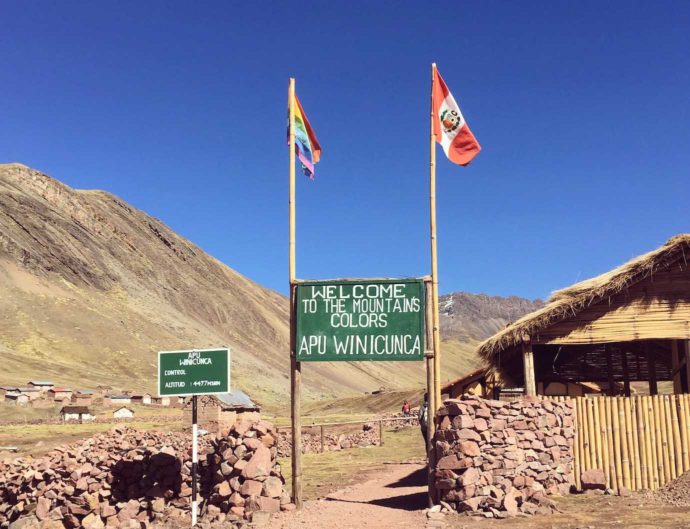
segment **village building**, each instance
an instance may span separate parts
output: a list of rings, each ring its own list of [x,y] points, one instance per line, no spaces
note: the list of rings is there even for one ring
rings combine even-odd
[[[131,398],[129,395],[119,394],[109,394],[111,395],[106,395],[105,399],[105,403],[107,404],[121,406],[119,405],[131,404]]]
[[[21,406],[25,406],[29,404],[29,396],[25,394],[21,393],[6,393],[5,397],[5,401],[7,404]]]
[[[134,403],[146,405],[150,405],[152,401],[152,398],[150,394],[146,393],[144,394],[136,394],[131,396],[131,402]]]
[[[199,427],[212,433],[220,433],[239,422],[243,420],[260,420],[260,407],[251,401],[250,397],[240,390],[236,389],[229,393],[214,395],[204,395],[197,398],[197,415]],[[184,420],[186,424],[191,423],[191,413],[192,409],[191,398],[184,405]]]
[[[630,396],[632,392],[631,382],[642,382],[652,396],[659,392],[659,381],[672,382],[673,393],[681,393],[690,391],[690,324],[690,266],[687,261],[690,251],[690,233],[673,237],[663,246],[602,275],[555,292],[544,307],[521,318],[481,344],[478,351],[489,366],[489,371],[501,377],[507,385],[522,387],[529,396],[545,390],[553,384],[593,383],[606,388],[609,394],[618,394],[621,384],[623,395]]]
[[[134,419],[135,412],[129,407],[123,406],[113,411],[112,415],[114,419],[123,420]]]
[[[73,405],[80,406],[90,406],[93,404],[94,396],[94,392],[89,390],[75,390],[71,397],[71,401]]]
[[[169,407],[171,404],[171,398],[166,396],[161,396],[163,397],[158,396],[160,397],[152,397],[151,400],[151,404],[160,406],[165,407]]]
[[[73,393],[72,389],[60,387],[54,387],[47,391],[48,398],[56,402],[62,402],[66,400],[70,400]]]
[[[442,400],[459,398],[462,395],[470,395],[479,396],[485,398],[498,398],[497,391],[498,390],[494,375],[490,373],[483,367],[447,383],[441,387]]]
[[[32,400],[40,399],[43,395],[42,391],[36,387],[30,386],[28,387],[21,387],[17,389],[19,395],[25,395],[28,399],[29,402],[34,401]]]
[[[85,422],[92,421],[96,418],[91,412],[87,406],[76,406],[70,405],[62,408],[60,412],[63,422]]]
[[[5,399],[5,395],[8,394],[12,395],[12,394],[16,395],[20,394],[17,387],[9,386],[1,386],[0,389],[0,401],[6,400]]]
[[[49,381],[29,381],[28,386],[39,390],[44,394],[54,387],[54,383]]]

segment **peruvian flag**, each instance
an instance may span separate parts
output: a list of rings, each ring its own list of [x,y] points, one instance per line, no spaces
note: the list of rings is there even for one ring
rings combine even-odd
[[[479,144],[470,130],[461,112],[459,107],[444,81],[434,65],[433,70],[432,97],[432,106],[434,115],[433,124],[433,132],[437,142],[441,144],[446,155],[452,162],[464,166],[468,165],[481,149]]]

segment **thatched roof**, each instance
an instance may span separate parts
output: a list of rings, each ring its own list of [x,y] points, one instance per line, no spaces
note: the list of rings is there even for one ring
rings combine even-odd
[[[681,234],[672,238],[660,248],[640,256],[606,273],[554,292],[544,307],[527,315],[511,324],[479,345],[478,354],[491,365],[501,351],[527,342],[540,331],[556,323],[569,319],[593,304],[614,296],[629,287],[680,260],[686,264],[690,256],[690,234]]]

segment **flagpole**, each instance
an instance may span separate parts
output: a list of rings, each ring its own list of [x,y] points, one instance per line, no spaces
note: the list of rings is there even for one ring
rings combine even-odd
[[[430,231],[431,253],[432,299],[433,343],[434,359],[433,363],[434,371],[434,402],[436,409],[430,410],[429,420],[433,420],[433,415],[441,404],[441,386],[440,382],[441,376],[441,363],[439,317],[438,282],[437,243],[436,208],[436,141],[434,129],[433,86],[436,68],[436,64],[432,62],[432,86],[430,120],[430,186],[429,190],[430,202]]]
[[[300,407],[301,387],[301,366],[296,357],[295,344],[295,317],[296,289],[295,224],[295,136],[294,128],[295,112],[295,79],[290,77],[289,86],[289,226],[289,276],[290,298],[290,347],[291,395],[292,449],[291,453],[292,471],[292,497],[297,509],[302,507],[302,485],[301,476],[302,472],[301,457],[301,411]]]

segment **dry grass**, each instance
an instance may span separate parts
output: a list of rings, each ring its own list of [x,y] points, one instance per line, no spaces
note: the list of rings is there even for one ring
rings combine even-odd
[[[70,423],[68,424],[51,424],[3,426],[0,435],[0,446],[15,446],[19,448],[21,454],[28,454],[35,455],[44,453],[59,445],[76,441],[113,428],[116,423],[88,423],[82,424]],[[120,424],[125,424],[130,427],[142,430],[176,430],[182,427],[181,422],[179,425],[166,422],[148,421],[139,420]]]
[[[384,434],[384,446],[374,446],[366,448],[357,448],[320,454],[304,454],[302,459],[303,463],[303,490],[305,499],[315,499],[323,496],[330,492],[362,480],[372,473],[382,470],[387,463],[397,463],[412,460],[423,460],[425,456],[422,436],[418,428],[412,427],[396,431],[386,430]],[[283,474],[289,487],[291,486],[291,466],[289,457],[280,460]]]

